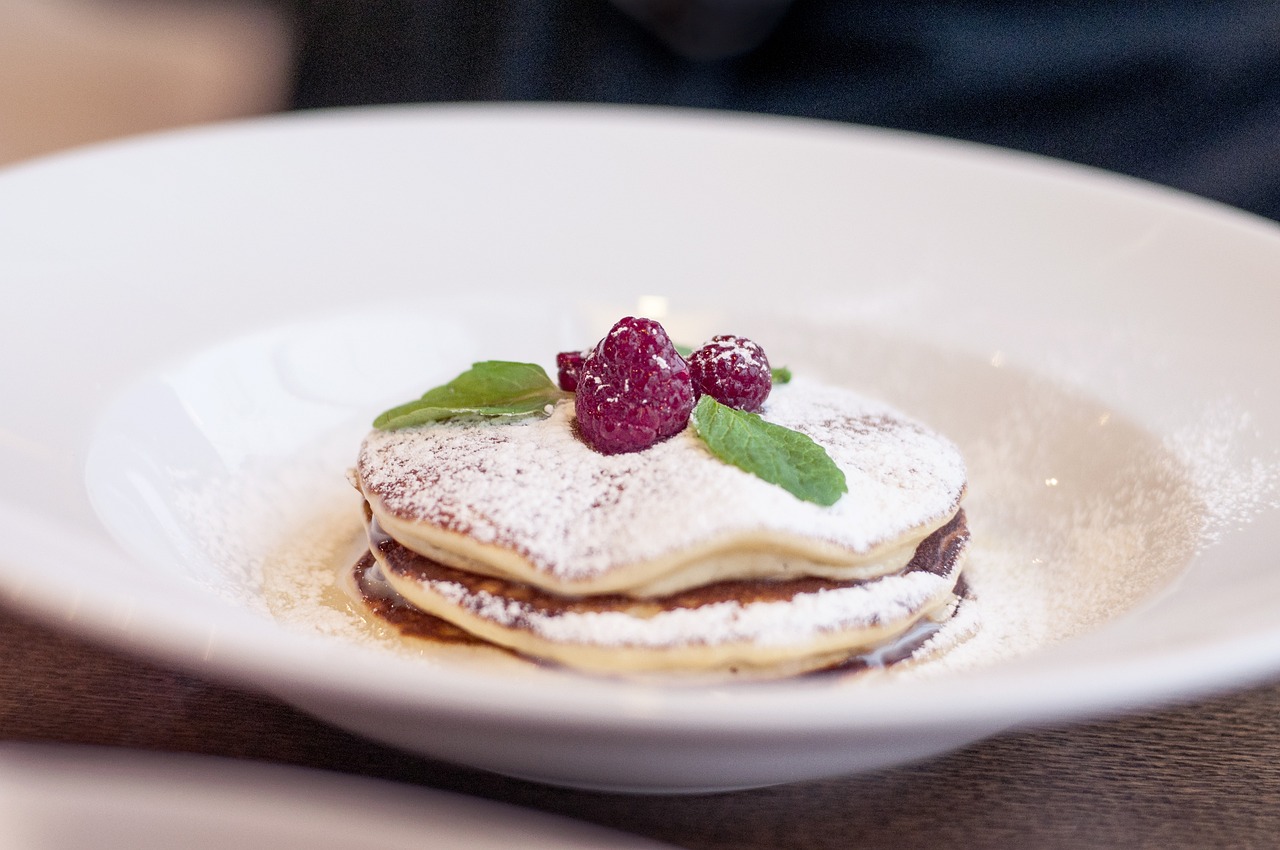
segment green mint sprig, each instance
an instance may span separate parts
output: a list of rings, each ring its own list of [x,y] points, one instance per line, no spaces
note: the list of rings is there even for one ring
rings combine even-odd
[[[767,421],[758,415],[729,407],[704,394],[695,407],[690,419],[695,431],[716,457],[783,489],[800,499],[824,506],[833,505],[848,490],[845,475],[820,445],[804,434]]]
[[[551,381],[542,367],[535,364],[504,361],[484,361],[477,363],[447,384],[429,390],[418,399],[385,411],[374,420],[373,427],[383,430],[394,430],[464,416],[513,419],[538,414],[545,415],[549,406],[568,396]]]

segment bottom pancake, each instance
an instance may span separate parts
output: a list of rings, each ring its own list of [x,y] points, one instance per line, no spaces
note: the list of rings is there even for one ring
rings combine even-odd
[[[600,673],[739,672],[782,676],[831,667],[879,666],[909,655],[956,611],[961,569],[969,537],[962,512],[920,544],[909,564],[898,573],[871,580],[842,582],[813,578],[778,581],[735,581],[718,583],[654,599],[639,600],[625,596],[561,597],[526,585],[451,569],[411,551],[371,527],[371,550],[376,562],[357,565],[356,583],[366,607],[407,635],[437,642],[490,644],[532,659]]]

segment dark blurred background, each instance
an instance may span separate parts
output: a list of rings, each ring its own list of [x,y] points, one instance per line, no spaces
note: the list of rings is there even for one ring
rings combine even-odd
[[[95,138],[280,109],[406,102],[523,100],[661,104],[793,115],[906,129],[1034,152],[1151,179],[1280,220],[1280,3],[1237,0],[1178,2],[959,0],[490,0],[0,0],[0,161]]]

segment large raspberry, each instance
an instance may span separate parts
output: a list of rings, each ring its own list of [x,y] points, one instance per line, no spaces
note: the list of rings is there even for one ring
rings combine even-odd
[[[628,317],[619,321],[586,357],[579,371],[575,405],[579,431],[586,442],[601,453],[614,454],[642,450],[685,429],[695,400],[689,369],[660,324],[650,319]]]
[[[691,355],[688,362],[695,390],[699,393],[708,395],[725,405],[747,411],[755,412],[761,409],[771,390],[772,376],[769,362],[761,346],[746,338],[730,335],[717,335]]]

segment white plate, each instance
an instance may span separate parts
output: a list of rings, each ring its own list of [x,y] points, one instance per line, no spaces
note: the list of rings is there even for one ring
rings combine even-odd
[[[8,850],[168,850],[179,847],[189,850],[335,850],[358,847],[368,850],[407,850],[428,847],[444,850],[507,850],[512,847],[659,850],[667,845],[555,816],[444,792],[296,768],[211,758],[91,748],[7,744],[0,748],[0,844]]]
[[[1280,236],[1275,225],[1148,186],[1041,160],[912,136],[796,121],[679,112],[592,108],[440,107],[311,114],[150,138],[54,158],[0,175],[0,363],[0,588],[13,604],[154,659],[271,692],[329,721],[419,752],[515,775],[587,787],[684,790],[764,784],[866,769],[940,752],[1014,725],[1069,720],[1239,685],[1280,671],[1279,473]],[[664,687],[419,660],[349,637],[350,621],[304,596],[290,611],[280,562],[338,559],[356,509],[342,475],[372,414],[483,356],[550,361],[555,351],[583,345],[648,294],[668,297],[672,334],[689,341],[723,329],[752,335],[796,371],[854,384],[897,403],[957,439],[970,459],[975,571],[1001,575],[980,641],[952,655],[977,667],[849,685],[809,680],[754,687]],[[1016,657],[1049,638],[1070,638]]]

